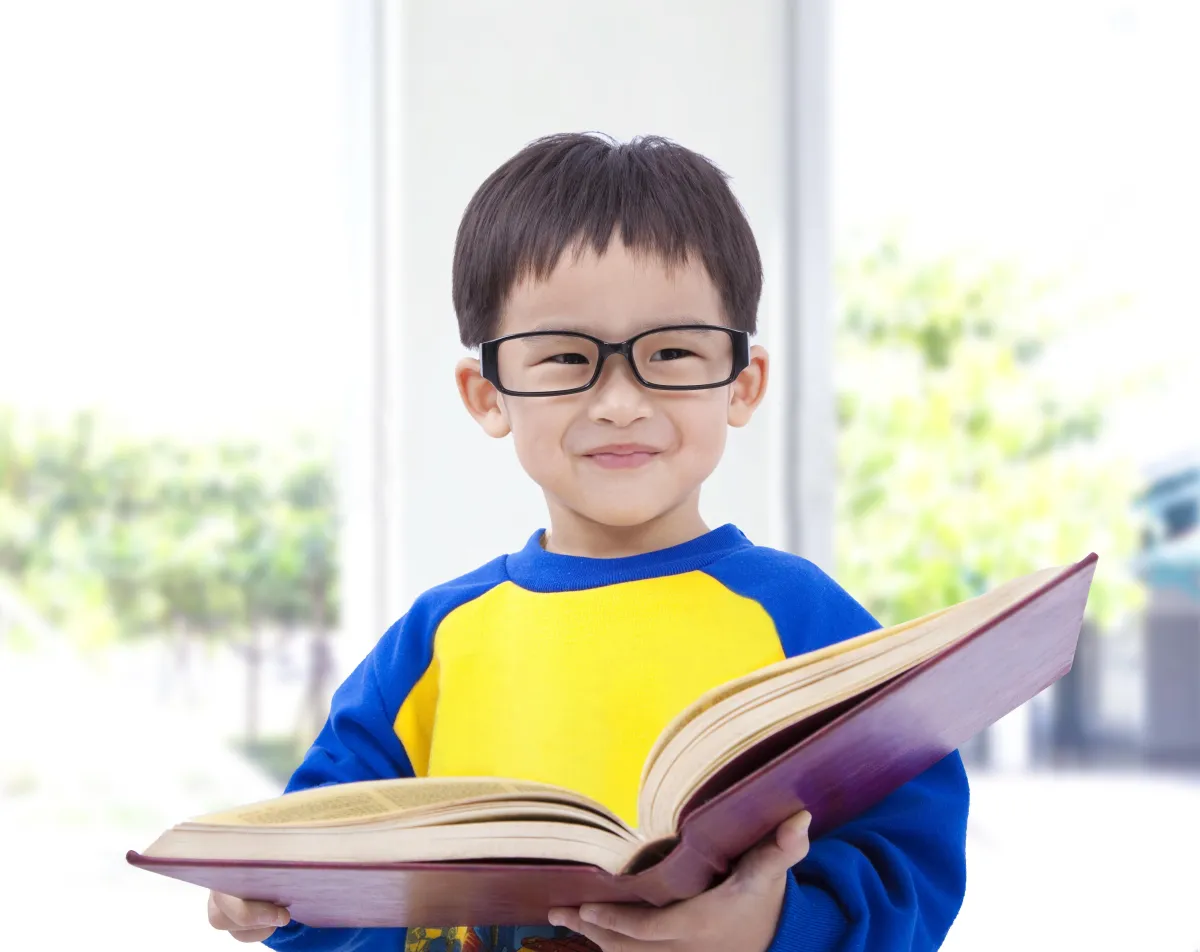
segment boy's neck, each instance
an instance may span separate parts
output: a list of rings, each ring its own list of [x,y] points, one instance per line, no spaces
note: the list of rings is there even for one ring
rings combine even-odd
[[[557,554],[595,558],[616,558],[645,554],[688,542],[710,531],[698,511],[698,499],[694,499],[649,521],[633,526],[613,526],[600,524],[555,503],[550,502],[550,527],[543,540],[543,547],[548,551]]]

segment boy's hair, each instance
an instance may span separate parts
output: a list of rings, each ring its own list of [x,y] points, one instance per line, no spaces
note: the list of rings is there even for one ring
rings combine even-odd
[[[755,239],[741,207],[728,186],[725,174],[706,158],[662,137],[645,136],[623,144],[603,135],[557,134],[533,141],[490,175],[470,200],[458,230],[453,265],[453,300],[463,345],[473,347],[496,335],[502,307],[514,285],[528,276],[540,281],[550,275],[564,251],[591,248],[603,255],[616,228],[629,249],[656,255],[669,267],[697,255],[718,290],[728,324],[753,333],[762,284],[762,265]]]

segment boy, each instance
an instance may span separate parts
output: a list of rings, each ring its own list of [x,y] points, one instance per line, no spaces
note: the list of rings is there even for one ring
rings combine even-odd
[[[455,368],[464,406],[490,437],[512,436],[520,464],[545,493],[550,525],[518,551],[421,596],[337,691],[327,723],[286,788],[409,775],[494,775],[557,783],[593,796],[633,823],[640,768],[655,737],[677,712],[707,689],[766,664],[876,628],[871,616],[813,564],[752,544],[732,525],[708,530],[699,513],[699,489],[721,458],[728,426],[746,426],[765,394],[769,357],[750,343],[762,283],[759,250],[722,173],[697,154],[655,137],[619,144],[589,135],[559,135],[534,142],[492,174],[471,200],[458,231],[453,270],[453,296],[463,344],[482,351]],[[316,929],[289,922],[286,909],[212,894],[209,921],[244,941],[262,940],[277,950],[407,950],[429,952],[601,949],[605,951],[927,950],[939,947],[964,898],[968,791],[961,759],[953,753],[866,814],[809,844],[805,813],[786,823],[710,892],[663,910],[610,906],[552,910],[549,921],[522,928],[433,923],[410,929]]]

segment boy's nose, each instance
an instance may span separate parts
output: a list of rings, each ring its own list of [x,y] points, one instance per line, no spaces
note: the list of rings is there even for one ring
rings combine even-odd
[[[626,359],[618,354],[607,359],[600,378],[592,389],[592,398],[588,414],[594,422],[605,422],[624,427],[650,415],[650,393],[636,379]]]

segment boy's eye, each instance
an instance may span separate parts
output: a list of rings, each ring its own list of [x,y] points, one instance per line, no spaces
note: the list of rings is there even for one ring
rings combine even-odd
[[[676,348],[663,348],[658,350],[651,355],[651,361],[670,361],[682,359],[691,356],[695,356],[693,352],[682,348],[674,347]]]
[[[579,353],[563,353],[550,356],[543,361],[549,363],[568,364],[587,364],[589,361],[587,356]]]

